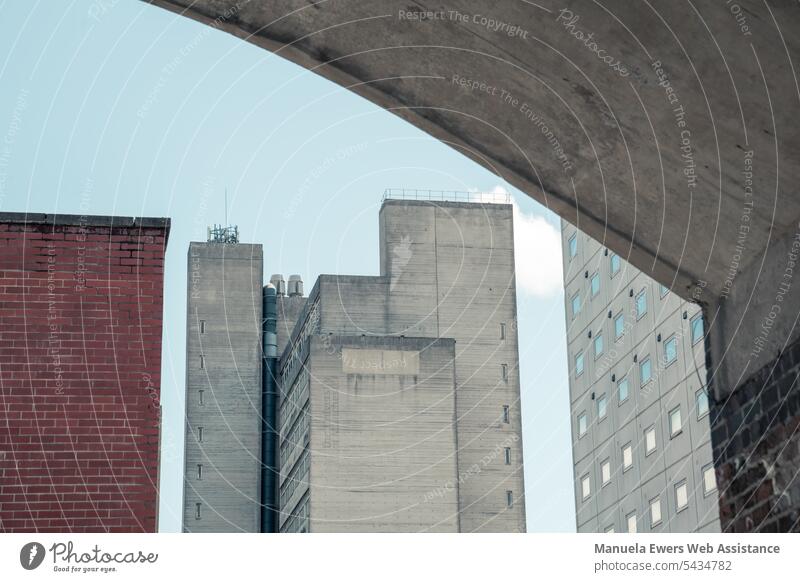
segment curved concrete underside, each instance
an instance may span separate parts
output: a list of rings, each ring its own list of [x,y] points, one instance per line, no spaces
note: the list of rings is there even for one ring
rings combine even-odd
[[[787,268],[787,259],[800,219],[798,120],[800,92],[794,64],[800,62],[800,13],[792,1],[638,2],[620,0],[568,2],[540,1],[474,2],[306,1],[156,0],[152,3],[228,32],[289,59],[369,99],[474,159],[600,241],[676,292],[706,306],[715,364],[727,360],[715,373],[723,386],[733,385],[776,355],[786,341],[794,338],[796,309],[784,311],[769,332],[765,349],[753,354],[754,329],[767,320]],[[799,282],[788,294],[797,306]]]

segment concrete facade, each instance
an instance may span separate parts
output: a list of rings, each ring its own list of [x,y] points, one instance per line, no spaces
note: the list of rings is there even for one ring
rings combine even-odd
[[[284,478],[282,490],[282,531],[457,532],[459,528],[456,457],[454,351],[454,340],[368,336],[313,335],[308,338],[306,364],[300,366],[297,390],[306,391],[308,398],[294,421],[290,419],[282,435],[281,458]],[[291,436],[297,425],[305,428],[305,437]],[[305,475],[291,472],[292,466],[304,466]]]
[[[281,500],[283,530],[344,531],[525,531],[525,522],[513,244],[512,208],[508,205],[386,200],[380,212],[380,277],[321,276],[311,293],[280,363],[282,381],[281,424],[282,442],[311,442],[307,453],[282,452],[282,491],[293,490]],[[394,439],[397,447],[419,448],[419,438],[430,442],[425,454],[408,457],[406,466],[386,474],[404,480],[403,495],[364,494],[369,503],[355,511],[354,483],[375,485]],[[361,416],[362,429],[375,421],[390,427],[407,417],[408,426],[385,430],[393,437],[359,445],[353,431],[330,426],[334,409],[348,423]],[[419,353],[420,374],[364,374],[347,362],[363,360],[366,370],[408,351]],[[380,458],[341,482],[328,464],[331,456],[345,459],[351,455]],[[440,376],[451,369],[454,389],[448,398]],[[423,385],[443,392],[435,407]],[[357,389],[359,394],[382,394],[379,399],[350,397]],[[451,340],[452,352],[448,357],[438,343]],[[427,413],[407,416],[416,405]],[[291,431],[301,422],[305,423],[300,435]],[[381,415],[371,406],[382,400]],[[314,351],[317,345],[327,345],[327,351]],[[317,419],[320,408],[327,415]]]
[[[577,527],[580,532],[628,531],[635,526],[638,532],[719,532],[720,526],[710,434],[710,401],[706,387],[706,369],[702,315],[697,306],[687,303],[578,230],[563,221],[562,230],[570,386]],[[703,481],[710,469],[714,484],[713,490]],[[650,510],[653,504],[657,505],[656,520]]]
[[[188,254],[186,396],[186,424],[183,523],[186,532],[259,532],[260,495],[261,341],[263,258],[261,245],[191,242]]]

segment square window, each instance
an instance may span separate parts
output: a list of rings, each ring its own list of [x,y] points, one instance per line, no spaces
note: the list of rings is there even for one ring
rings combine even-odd
[[[623,471],[625,471],[631,468],[633,464],[632,447],[631,443],[627,443],[622,449]]]
[[[710,464],[702,469],[703,485],[704,495],[707,495],[713,492],[717,489],[717,486],[715,470],[713,464]]]
[[[575,373],[576,377],[582,375],[584,371],[584,358],[582,351],[575,355]]]
[[[503,412],[502,416],[503,422],[507,424],[510,423],[510,409],[508,405],[504,405],[503,408]]]
[[[514,498],[513,495],[513,491],[507,489],[506,494],[506,499],[507,507],[509,508],[513,507]]]
[[[578,420],[578,431],[579,437],[583,436],[587,431],[588,427],[587,416],[585,412],[579,415]]]
[[[511,463],[511,448],[509,447],[505,447],[504,452],[504,460],[506,465],[510,465]]]
[[[660,524],[662,519],[661,506],[660,497],[656,497],[650,501],[650,512],[651,528],[652,528]]]
[[[587,500],[591,493],[590,480],[589,474],[583,476],[581,480],[581,484],[582,500]]]
[[[645,431],[645,451],[646,455],[650,454],[656,450],[656,437],[655,426],[652,426]]]
[[[640,363],[640,384],[643,386],[650,382],[652,378],[652,368],[650,358],[646,356]]]
[[[604,486],[609,483],[611,479],[611,475],[610,460],[606,459],[601,465],[601,475],[602,485]]]
[[[628,533],[637,533],[637,522],[636,513],[632,512],[626,516],[627,527]]]
[[[590,281],[591,297],[594,297],[599,294],[600,288],[600,278],[598,273],[594,273],[591,278]]]
[[[618,392],[619,400],[620,404],[624,402],[628,399],[629,395],[629,383],[627,377],[624,377],[618,381]]]
[[[676,436],[681,433],[682,427],[682,423],[680,407],[676,407],[676,408],[669,412],[669,418],[670,434],[671,438]]]
[[[610,261],[611,275],[612,277],[617,274],[620,270],[621,266],[621,261],[619,256],[615,254],[611,254]]]
[[[607,414],[607,399],[605,393],[597,399],[598,418],[601,419],[605,418]]]
[[[691,320],[691,337],[693,345],[697,343],[703,339],[704,331],[704,325],[703,321],[702,314],[699,314]]]
[[[696,392],[696,403],[697,415],[698,419],[702,418],[709,413],[709,405],[708,394],[705,388],[703,388]]]
[[[581,310],[581,302],[580,295],[581,294],[577,293],[572,297],[571,301],[573,318],[579,314]]]
[[[637,320],[642,318],[647,312],[647,302],[646,289],[643,289],[636,297],[635,306],[636,310],[636,314]]]
[[[615,339],[621,338],[624,334],[624,317],[623,313],[619,313],[616,317],[614,321],[614,327]]]
[[[599,358],[603,354],[604,348],[603,338],[602,334],[597,334],[594,339],[594,355],[595,359]]]
[[[675,486],[675,494],[676,508],[678,512],[684,509],[688,506],[688,489],[687,484],[685,480],[684,480]]]
[[[677,340],[675,336],[672,336],[664,342],[664,357],[666,365],[669,365],[677,359]]]
[[[569,238],[568,243],[569,255],[570,259],[574,258],[577,254],[577,241],[576,234],[574,234]]]

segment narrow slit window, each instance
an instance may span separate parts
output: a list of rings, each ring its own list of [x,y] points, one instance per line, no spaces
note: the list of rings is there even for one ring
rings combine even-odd
[[[602,486],[607,485],[611,480],[611,473],[610,460],[606,459],[601,465],[601,482]]]
[[[703,486],[704,495],[708,495],[717,489],[715,469],[712,463],[703,468],[702,472]]]
[[[510,423],[510,409],[508,405],[504,405],[503,408],[503,423],[507,423],[506,424]]]
[[[508,365],[504,363],[505,364],[501,364],[501,375],[504,382],[508,382]]]
[[[204,405],[204,390],[198,390],[198,401],[199,405]]]
[[[501,341],[506,339],[506,324],[504,323],[500,323],[500,337]]]
[[[195,506],[196,506],[195,519],[199,520],[200,518],[201,520],[201,503],[196,503]]]
[[[632,512],[626,516],[627,525],[628,529],[628,533],[637,533],[637,522],[636,513]]]
[[[205,320],[200,320],[200,333],[203,334],[205,333]]]
[[[205,360],[204,355],[200,355],[199,358],[200,369],[204,369],[205,367]]]
[[[653,528],[660,524],[662,520],[661,504],[660,497],[655,497],[650,502],[650,510],[651,528]]]
[[[197,464],[197,478],[198,480],[202,480],[203,474],[203,465],[201,464]]]
[[[628,442],[622,449],[623,468],[623,472],[631,468],[633,464],[632,444]]]
[[[504,460],[506,465],[510,465],[511,463],[511,448],[509,447],[505,447],[504,452]]]
[[[199,427],[198,426],[197,431],[198,442],[203,442],[204,432],[204,427]]]
[[[513,497],[513,491],[507,489],[506,494],[506,499],[507,507],[509,508],[513,507],[514,498]]]
[[[688,506],[688,488],[686,480],[684,480],[675,486],[675,496],[676,508],[678,512],[684,509]]]

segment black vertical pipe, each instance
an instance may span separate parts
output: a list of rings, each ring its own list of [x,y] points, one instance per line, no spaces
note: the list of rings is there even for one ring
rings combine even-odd
[[[263,290],[262,362],[261,459],[261,533],[269,533],[278,532],[278,496],[277,492],[278,482],[278,454],[277,450],[278,436],[278,384],[276,376],[277,370],[277,295],[275,287],[269,283]]]

